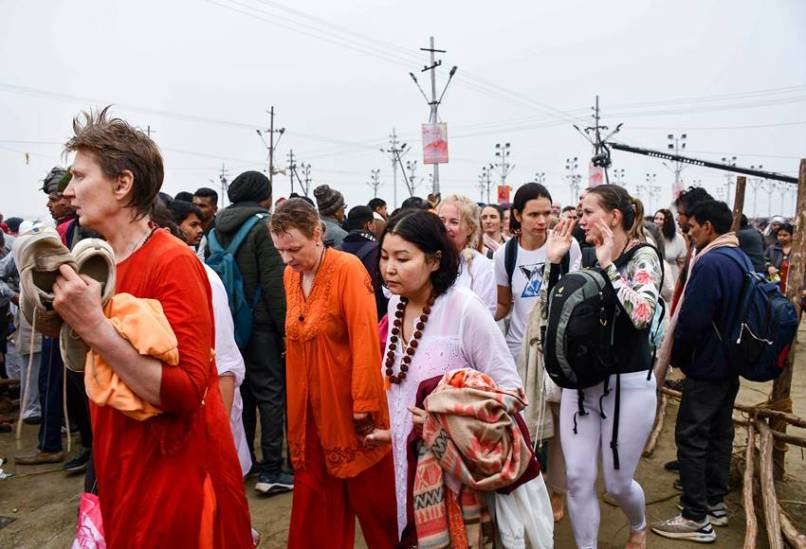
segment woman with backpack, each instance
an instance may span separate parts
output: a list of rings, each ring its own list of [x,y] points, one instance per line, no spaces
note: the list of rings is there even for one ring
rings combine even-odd
[[[612,373],[601,383],[582,390],[563,389],[561,398],[560,433],[566,463],[568,507],[575,539],[579,547],[596,547],[600,513],[595,487],[598,458],[601,454],[605,489],[617,502],[627,516],[631,529],[627,547],[633,549],[645,547],[647,528],[643,490],[633,477],[644,446],[653,424],[656,407],[656,382],[652,379],[649,331],[658,301],[663,269],[657,251],[649,245],[640,246],[634,228],[643,221],[643,207],[620,186],[602,185],[591,188],[583,200],[581,226],[585,232],[586,241],[594,246],[599,270],[615,295],[613,354],[616,358]],[[549,259],[553,264],[569,249],[571,238],[569,234],[565,239],[552,239]],[[591,341],[598,336],[590,334]]]

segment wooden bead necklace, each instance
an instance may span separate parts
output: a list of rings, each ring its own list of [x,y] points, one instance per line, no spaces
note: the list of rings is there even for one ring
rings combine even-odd
[[[403,325],[405,317],[405,310],[409,300],[403,296],[398,304],[395,313],[395,317],[389,339],[389,345],[385,362],[385,372],[388,379],[391,383],[399,384],[404,381],[421,338],[435,300],[433,294],[428,300],[415,326],[415,330],[407,346],[402,338]],[[393,368],[398,341],[404,350],[399,373],[395,374]]]

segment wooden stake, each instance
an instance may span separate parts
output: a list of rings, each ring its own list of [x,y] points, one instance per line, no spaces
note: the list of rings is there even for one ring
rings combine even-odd
[[[791,413],[783,412],[767,408],[745,405],[734,402],[734,409],[750,414],[761,417],[781,419],[794,426],[799,427],[806,428],[806,419],[802,418]],[[681,399],[682,393],[666,387],[662,387],[660,392],[674,398]]]
[[[806,197],[806,159],[800,160],[797,200],[796,205],[795,231],[787,280],[787,298],[795,304],[796,310],[800,313],[800,296],[806,262]],[[792,375],[796,346],[793,345],[786,362],[785,368],[779,377],[774,381],[770,398],[770,402],[778,402],[790,398]],[[783,481],[785,470],[785,462],[786,444],[779,442],[775,447],[773,456],[775,467],[775,478]],[[769,425],[773,430],[785,433],[787,426],[787,422],[780,418],[772,418]]]
[[[806,549],[806,536],[800,533],[790,520],[788,516],[780,505],[778,507],[782,531],[789,544],[797,549]]]
[[[762,421],[756,421],[755,426],[759,433],[760,445],[760,465],[759,474],[763,507],[770,549],[783,549],[781,526],[773,475],[773,449],[774,443],[772,433],[768,425]]]
[[[746,184],[746,176],[737,176],[733,213],[733,220],[731,228],[731,231],[738,232],[741,225],[741,217],[743,212]]]
[[[665,393],[661,393],[661,398],[656,419],[655,424],[642,455],[647,458],[652,455],[657,444],[658,439],[663,427],[665,418],[668,401],[668,397]]]
[[[746,517],[746,531],[743,548],[745,549],[755,549],[757,536],[757,520],[755,512],[753,497],[753,482],[755,443],[755,430],[751,422],[747,428],[747,443],[745,469],[743,477],[743,500]]]

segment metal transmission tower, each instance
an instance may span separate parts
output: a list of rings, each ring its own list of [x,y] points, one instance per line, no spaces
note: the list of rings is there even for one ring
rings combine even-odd
[[[393,173],[393,202],[395,210],[398,206],[397,177],[397,171],[399,166],[402,168],[400,157],[408,151],[406,143],[400,144],[394,127],[389,137],[389,148],[387,149],[380,148],[379,150],[385,154],[390,154]],[[403,174],[408,187],[408,180],[404,170]]]
[[[370,181],[366,183],[373,191],[373,198],[377,198],[378,194],[378,189],[381,184],[380,179],[380,169],[372,169],[371,172]]]
[[[670,164],[665,161],[661,163],[674,174],[673,195],[674,200],[683,191],[683,183],[681,177],[681,173],[684,168],[683,162],[677,160]],[[687,134],[684,133],[677,136],[673,134],[668,134],[667,137],[668,142],[667,147],[668,150],[674,151],[675,156],[679,156],[681,152],[685,151],[686,146]]]
[[[753,193],[753,217],[758,217],[758,204],[757,200],[758,196],[758,190],[762,183],[763,179],[758,177],[754,178],[749,178],[748,181],[752,187]],[[763,165],[751,165],[751,169],[763,170]]]
[[[495,165],[500,171],[500,175],[501,185],[504,190],[505,196],[508,196],[507,185],[506,179],[514,168],[514,164],[510,164],[509,161],[511,144],[507,142],[503,144],[497,143],[495,146],[495,153],[496,161]],[[490,199],[488,187],[488,202]]]
[[[581,175],[577,174],[576,171],[578,168],[578,160],[577,156],[572,158],[567,158],[565,167],[567,172],[566,178],[569,183],[572,195],[572,203],[579,200],[579,196],[581,179]]]
[[[436,68],[442,65],[442,60],[435,60],[435,53],[446,53],[446,50],[440,50],[435,48],[435,40],[431,35],[429,48],[420,48],[421,51],[428,52],[430,57],[430,64],[424,66],[421,72],[425,72],[430,71],[431,89],[431,98],[430,100],[423,90],[414,74],[410,72],[410,76],[417,86],[430,108],[430,113],[429,122],[435,125],[438,121],[438,108],[442,101],[449,84],[459,67],[454,66],[450,69],[447,82],[438,98],[436,92]],[[440,192],[439,185],[439,163],[433,163],[433,183],[432,192],[436,193]]]
[[[729,174],[725,174],[726,180],[726,204],[731,205],[731,191],[732,179],[734,177]],[[736,166],[737,162],[737,157],[735,156],[729,157],[731,158],[725,157],[721,158],[722,163],[726,164],[730,166]]]
[[[267,112],[270,118],[270,124],[268,129],[264,130],[257,129],[256,131],[267,149],[268,153],[268,177],[273,188],[273,175],[280,172],[274,169],[274,154],[281,138],[285,131],[285,128],[274,129],[274,121],[275,115],[274,108],[272,105]],[[279,135],[275,142],[275,134]],[[292,183],[291,192],[293,192],[293,178]],[[268,134],[268,143],[265,134]]]

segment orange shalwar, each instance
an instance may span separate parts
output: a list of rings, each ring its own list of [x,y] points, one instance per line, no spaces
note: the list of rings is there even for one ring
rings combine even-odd
[[[287,268],[284,275],[287,304],[286,331],[286,364],[289,447],[295,472],[295,483],[288,547],[353,547],[355,515],[370,547],[395,547],[397,543],[396,509],[392,458],[388,444],[372,448],[363,446],[353,427],[353,413],[371,413],[378,428],[389,429],[389,417],[380,366],[375,298],[371,280],[362,263],[353,255],[330,249],[325,254],[307,300],[302,291],[301,274]]]

